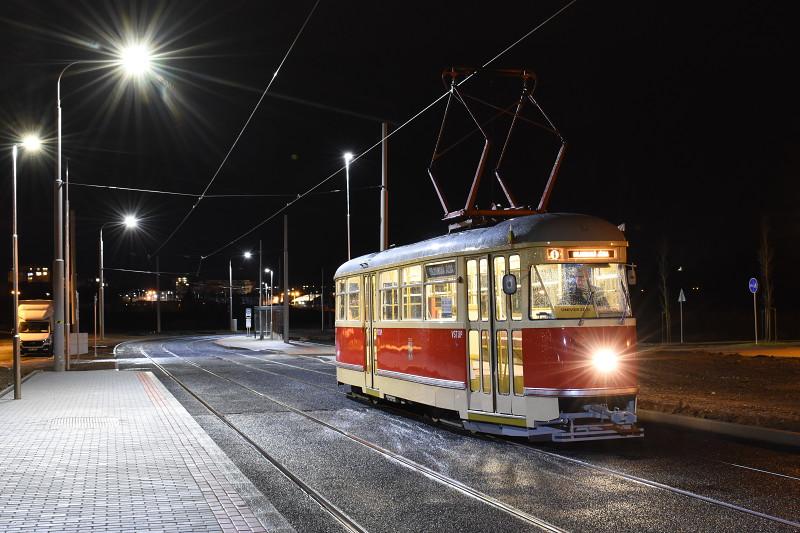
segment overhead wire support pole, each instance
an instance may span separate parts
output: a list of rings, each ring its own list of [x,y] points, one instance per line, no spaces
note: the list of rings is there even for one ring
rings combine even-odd
[[[262,307],[263,307],[263,282],[262,278],[263,274],[262,251],[262,241],[260,238],[259,243],[259,269],[258,282],[259,284],[258,295],[259,300],[257,305],[258,315],[259,340],[264,340],[264,334],[263,319],[264,315]]]
[[[295,198],[251,227],[251,228],[201,257],[201,261],[215,255],[243,239],[261,227],[285,212],[291,206],[313,193],[320,187],[335,177],[346,168],[343,165],[305,191],[297,194]],[[578,0],[571,0],[544,20],[489,59],[477,70],[468,75],[458,83],[458,87],[469,81],[480,69],[484,69],[543,27],[574,4]],[[391,131],[386,137],[387,139],[398,133],[409,124],[413,122],[451,94],[448,90],[426,105]],[[354,156],[353,163],[358,160],[381,144],[383,140],[379,140],[359,154]],[[440,197],[446,214],[448,210],[443,198]]]
[[[13,295],[12,302],[13,308],[12,353],[12,359],[14,386],[14,399],[17,400],[21,399],[21,372],[20,349],[19,320],[19,275],[18,252],[17,207],[17,165],[18,147],[16,143],[12,147],[12,260],[12,285]]]
[[[283,262],[284,266],[283,271],[284,298],[283,307],[283,341],[288,344],[289,341],[289,320],[290,302],[289,289],[288,262],[289,258],[288,245],[288,215],[284,213],[284,239]]]
[[[380,251],[386,250],[389,245],[389,200],[388,177],[388,132],[389,124],[384,121],[381,125],[381,166],[380,221],[381,225],[380,232]]]

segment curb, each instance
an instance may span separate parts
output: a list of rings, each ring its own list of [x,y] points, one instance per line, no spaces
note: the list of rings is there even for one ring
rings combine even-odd
[[[643,422],[661,423],[691,429],[771,444],[800,448],[800,433],[739,424],[702,418],[693,417],[639,409],[637,414]]]
[[[21,383],[25,383],[27,381],[35,375],[43,371],[39,369],[35,369],[21,378]],[[0,398],[2,398],[13,391],[14,387],[13,382],[11,385],[1,390],[0,391]]]

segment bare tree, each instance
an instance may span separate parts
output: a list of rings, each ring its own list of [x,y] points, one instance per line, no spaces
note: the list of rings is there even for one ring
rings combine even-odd
[[[667,283],[669,272],[668,253],[669,249],[667,240],[663,239],[658,251],[658,274],[660,299],[663,321],[664,319],[664,340],[667,344],[671,342],[671,325],[670,302],[668,287]]]
[[[770,245],[769,234],[769,222],[765,215],[761,220],[760,243],[758,257],[761,273],[761,296],[765,311],[764,316],[764,340],[769,341],[774,340],[775,336],[774,327],[772,323],[773,297],[772,272],[773,265],[774,251]]]

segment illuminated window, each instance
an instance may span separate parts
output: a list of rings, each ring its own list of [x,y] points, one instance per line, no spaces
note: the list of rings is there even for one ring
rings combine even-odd
[[[506,271],[505,257],[500,256],[494,258],[495,314],[496,321],[505,321],[507,318],[506,305],[507,307],[506,295],[503,291],[503,285],[502,281]]]
[[[381,320],[399,320],[399,303],[398,274],[397,270],[379,273],[379,290],[380,312]]]
[[[512,320],[522,320],[522,286],[520,274],[521,274],[520,257],[519,255],[511,255],[509,258],[509,272],[514,275],[517,281],[517,290],[514,294],[510,295],[511,307],[511,316]]]
[[[457,291],[455,261],[431,264],[425,265],[427,279],[425,284],[426,306],[426,318],[430,320],[453,321],[457,320]]]
[[[360,320],[360,280],[358,276],[347,278],[347,320]]]
[[[470,330],[468,336],[470,383],[470,389],[473,393],[479,391],[481,387],[481,373],[480,350],[480,344],[479,331],[475,330]]]
[[[497,372],[497,390],[499,394],[505,395],[509,395],[510,385],[509,356],[508,337],[508,330],[498,330],[496,334]]]
[[[344,279],[342,279],[337,281],[336,305],[337,309],[337,320],[345,320],[346,316],[346,283]]]
[[[481,358],[482,380],[482,389],[484,393],[492,393],[492,380],[490,356],[489,337],[489,332],[485,330],[481,330]]]
[[[423,316],[422,309],[422,294],[423,290],[422,265],[415,265],[401,269],[402,316],[404,320],[422,320]]]
[[[488,260],[484,258],[479,261],[479,279],[480,303],[481,321],[489,321],[489,283],[488,264]]]
[[[524,378],[522,338],[522,331],[516,330],[512,332],[512,366],[514,389],[514,394],[521,397],[524,393]]]
[[[473,321],[477,321],[479,318],[480,303],[479,282],[477,260],[467,260],[467,294],[468,316],[468,320]]]
[[[544,264],[531,267],[530,275],[531,304],[530,315],[532,319],[553,318],[600,318],[630,316],[631,312],[629,304],[627,284],[624,265],[618,264],[598,263],[596,264]]]

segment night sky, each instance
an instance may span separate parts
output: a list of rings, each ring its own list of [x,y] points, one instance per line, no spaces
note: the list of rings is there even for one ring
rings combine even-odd
[[[762,218],[768,218],[775,255],[775,298],[781,335],[797,337],[795,325],[800,316],[800,282],[794,268],[798,263],[800,146],[796,14],[786,3],[660,3],[579,1],[492,64],[499,68],[530,68],[539,76],[535,95],[570,145],[549,210],[589,213],[626,225],[632,259],[640,268],[635,302],[642,313],[656,316],[656,250],[665,241],[669,248],[675,299],[679,287],[700,287],[688,300],[709,315],[752,308],[746,279],[758,275],[758,232]],[[36,129],[49,139],[55,138],[55,83],[59,70],[70,60],[106,59],[111,42],[147,33],[157,54],[158,79],[126,80],[110,68],[73,68],[62,82],[64,148],[73,182],[199,194],[207,185],[312,7],[314,2],[52,2],[6,1],[0,23],[0,121],[3,146],[0,211],[10,214],[10,143],[22,132]],[[381,119],[400,125],[443,93],[442,68],[481,65],[566,4],[562,1],[516,2],[321,2],[209,194],[288,195],[205,199],[159,254],[163,271],[200,273],[201,280],[226,278],[228,260],[264,240],[265,266],[277,267],[282,245],[282,216],[199,264],[199,257],[220,248],[341,167],[345,150],[359,154],[378,140]],[[133,211],[143,218],[141,232],[106,231],[106,266],[148,270],[154,266],[147,256],[158,249],[191,207],[193,198],[73,187],[70,196],[77,215],[80,278],[95,277],[98,226]],[[441,102],[390,138],[390,243],[403,244],[447,232],[427,171],[444,108]],[[291,284],[318,283],[323,267],[327,278],[346,257],[344,175],[343,171],[289,209]],[[52,258],[53,143],[48,156],[22,157],[19,173],[21,264],[49,264]],[[380,152],[374,149],[351,166],[353,251],[357,255],[377,250]],[[521,133],[506,171],[518,197],[535,205],[558,145],[552,136],[530,129]],[[465,191],[480,150],[475,135],[452,152],[445,166],[450,189]],[[480,73],[462,89],[506,107],[518,86]],[[150,281],[120,274],[108,276],[119,286],[146,286]],[[481,197],[483,204],[502,199],[487,175]],[[457,119],[447,133],[453,141],[467,132]],[[10,238],[0,251],[2,264],[10,264]],[[257,270],[238,261],[236,278]],[[0,234],[10,234],[10,216],[1,217]]]

